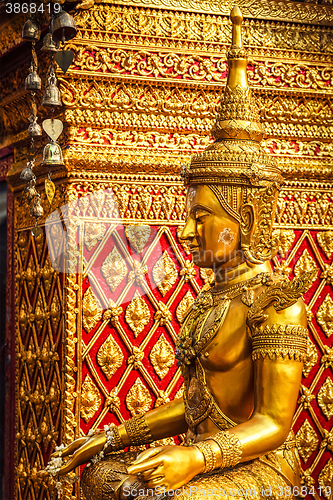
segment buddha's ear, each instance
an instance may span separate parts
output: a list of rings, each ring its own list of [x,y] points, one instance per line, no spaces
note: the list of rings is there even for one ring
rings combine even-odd
[[[251,248],[251,243],[253,243],[253,236],[256,231],[257,222],[256,215],[256,207],[251,203],[244,203],[240,208],[240,212],[241,220],[240,224],[241,242],[241,247],[244,253],[244,257],[249,265],[254,264],[258,265],[263,263],[265,261],[257,259],[254,255],[253,248]]]

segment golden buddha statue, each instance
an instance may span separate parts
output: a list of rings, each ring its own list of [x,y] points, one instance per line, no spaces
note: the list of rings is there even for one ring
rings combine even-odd
[[[250,496],[254,498],[288,498],[300,492],[299,460],[291,427],[302,374],[302,366],[307,346],[307,323],[306,310],[301,297],[311,282],[312,273],[306,273],[299,278],[289,281],[282,269],[273,270],[269,261],[274,255],[278,243],[272,239],[272,228],[279,189],[283,180],[274,159],[262,151],[260,144],[263,134],[257,105],[248,85],[246,53],[241,42],[241,13],[238,7],[232,9],[232,46],[228,53],[229,73],[217,120],[213,130],[215,141],[202,153],[195,155],[183,172],[187,189],[187,217],[181,238],[188,241],[195,265],[215,271],[215,284],[210,288],[202,291],[185,317],[176,346],[177,357],[184,379],[184,397],[148,412],[145,416],[135,417],[118,426],[106,426],[104,431],[78,439],[52,456],[62,462],[55,473],[60,476],[91,460],[82,473],[82,488],[87,500],[164,497],[171,494],[180,498],[205,499]],[[142,452],[114,453],[130,446],[138,446],[186,432],[183,445],[150,448]]]

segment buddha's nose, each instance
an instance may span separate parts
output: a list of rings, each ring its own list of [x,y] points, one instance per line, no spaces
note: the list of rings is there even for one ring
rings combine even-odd
[[[193,239],[195,236],[195,221],[191,215],[187,218],[187,219],[184,226],[182,231],[179,237],[182,240],[186,240]]]

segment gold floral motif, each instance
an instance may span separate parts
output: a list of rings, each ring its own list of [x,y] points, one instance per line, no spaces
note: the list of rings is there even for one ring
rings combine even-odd
[[[332,285],[333,283],[333,262],[331,265],[325,264],[325,270],[320,274],[320,278],[326,280],[326,282],[328,285]]]
[[[319,244],[324,253],[329,260],[333,252],[333,231],[324,231],[322,232],[317,232],[316,236]]]
[[[317,364],[318,358],[318,354],[316,349],[310,338],[308,338],[307,345],[307,350],[305,359],[303,363],[303,376],[306,377],[308,376],[312,368]]]
[[[100,303],[92,291],[91,287],[89,287],[84,294],[82,304],[82,316],[83,326],[87,333],[90,333],[96,326],[98,322],[102,319],[102,315],[103,311],[101,307]]]
[[[154,281],[162,295],[165,296],[172,287],[176,282],[178,275],[177,269],[175,264],[171,258],[166,250],[165,250],[154,266],[152,272]]]
[[[115,246],[106,258],[101,266],[101,270],[105,280],[113,293],[126,276],[127,270],[126,264]]]
[[[106,231],[106,225],[101,223],[92,223],[86,222],[85,225],[84,238],[84,242],[89,252],[90,251],[91,251],[93,247],[97,244],[98,241],[101,241]]]
[[[316,398],[315,397],[308,388],[303,385],[301,385],[301,390],[300,388],[301,395],[299,399],[298,400],[298,404],[303,405],[303,407],[305,410],[310,408],[311,406],[311,401]]]
[[[333,348],[329,348],[328,346],[324,345],[324,349],[325,353],[321,358],[321,364],[323,364],[325,369],[329,367],[333,367]]]
[[[143,249],[148,242],[151,231],[150,226],[146,225],[126,225],[125,228],[125,232],[131,246],[137,253],[141,253]],[[143,198],[146,202],[146,209],[151,205],[151,201],[150,197],[147,192],[144,198]]]
[[[124,357],[121,349],[115,341],[111,335],[104,341],[104,342],[99,349],[97,355],[97,361],[109,381],[112,375],[116,372],[118,368],[122,365]]]
[[[49,313],[47,310],[47,305],[45,310],[41,294],[40,292],[38,295],[37,301],[35,306],[34,319],[36,326],[38,334],[40,334],[43,324],[44,321],[49,318]]]
[[[59,325],[61,314],[60,302],[57,293],[55,293],[53,297],[50,309],[50,315],[55,331],[57,331]]]
[[[172,319],[172,314],[169,309],[167,305],[160,301],[158,303],[158,309],[155,314],[154,319],[160,322],[158,323],[162,326],[171,321]]]
[[[109,307],[103,314],[103,320],[106,321],[110,321],[110,322],[114,327],[119,321],[119,316],[122,314],[123,310],[121,306],[117,306],[111,298],[109,301]]]
[[[318,477],[318,483],[321,488],[322,493],[327,500],[331,499],[331,493],[333,474],[333,461],[331,457],[323,468]]]
[[[187,282],[196,277],[196,270],[194,269],[194,265],[192,261],[188,260],[187,259],[184,263],[184,267],[181,269],[180,274],[180,275],[184,277],[184,281]]]
[[[320,306],[317,311],[316,316],[318,322],[327,337],[330,337],[333,333],[333,301],[330,295],[326,294],[325,298]]]
[[[134,281],[136,285],[141,285],[146,282],[145,281],[145,275],[147,274],[148,270],[148,269],[147,265],[143,264],[135,259],[133,259],[133,269],[129,272],[128,276],[128,280],[130,281]]]
[[[32,294],[35,286],[36,274],[36,268],[34,260],[32,256],[32,254],[29,259],[29,261],[27,269],[25,273],[25,277],[29,292]]]
[[[308,460],[311,455],[316,449],[318,445],[319,441],[316,433],[311,425],[307,419],[305,421],[297,432],[296,435],[296,442],[299,453],[305,462]]]
[[[150,318],[150,312],[148,306],[144,300],[139,294],[137,289],[134,294],[133,299],[127,307],[125,313],[125,319],[128,324],[133,332],[136,337],[143,331],[145,327],[148,323]]]
[[[138,377],[128,392],[125,399],[127,408],[131,412],[132,416],[140,415],[146,413],[150,408],[152,403],[152,399],[149,391],[147,388]]]
[[[304,274],[306,272],[308,272],[314,270],[318,270],[318,269],[315,262],[311,256],[310,255],[307,249],[305,249],[302,254],[297,261],[294,268],[294,275],[298,278]],[[312,278],[312,284],[317,278],[318,273],[315,273]]]
[[[120,400],[118,396],[118,391],[117,387],[113,387],[115,388],[112,388],[109,394],[106,399],[104,407],[109,407],[109,411],[112,412],[116,409],[119,409],[120,405]]]
[[[215,275],[213,270],[208,268],[200,268],[200,277],[205,281],[203,282],[207,285],[211,285],[214,283],[215,279]]]
[[[277,247],[278,247],[279,254],[280,254],[282,258],[285,258],[295,239],[295,235],[293,230],[281,229],[277,229],[273,231],[272,235],[272,239],[278,241]]]
[[[322,411],[328,420],[333,416],[333,382],[328,376],[325,381],[319,390],[317,396],[317,400],[320,407]]]
[[[185,317],[186,312],[191,308],[195,300],[190,290],[188,290],[182,299],[177,307],[176,312],[176,316],[179,322],[182,323]]]
[[[155,371],[161,380],[163,379],[169,370],[173,365],[175,361],[175,356],[174,351],[171,346],[166,340],[164,335],[162,334],[156,343],[151,350],[149,357]]]
[[[132,355],[128,357],[127,363],[129,364],[127,365],[133,365],[133,369],[137,370],[142,364],[142,361],[144,357],[144,353],[141,349],[136,346],[133,346],[132,351]]]
[[[87,424],[98,410],[101,404],[101,398],[100,393],[96,386],[89,375],[86,375],[83,383],[81,389],[81,416]]]

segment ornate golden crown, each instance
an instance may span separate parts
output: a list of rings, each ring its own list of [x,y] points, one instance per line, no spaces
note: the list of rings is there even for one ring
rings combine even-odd
[[[193,183],[235,185],[241,185],[251,187],[264,186],[272,182],[282,183],[283,179],[274,158],[264,152],[261,148],[260,143],[263,136],[263,129],[260,122],[258,106],[249,88],[247,74],[247,54],[242,45],[241,32],[241,25],[243,18],[239,6],[234,6],[231,13],[232,29],[232,44],[228,54],[228,76],[226,86],[215,125],[211,131],[216,141],[203,152],[192,156],[191,162],[189,166],[184,167],[184,179],[186,185]]]

